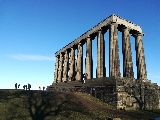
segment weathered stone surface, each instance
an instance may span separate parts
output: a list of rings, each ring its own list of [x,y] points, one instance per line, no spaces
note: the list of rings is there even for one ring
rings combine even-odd
[[[61,82],[62,81],[62,77],[63,67],[63,54],[61,52],[59,62],[58,72],[58,76],[57,83]]]
[[[86,80],[86,84],[82,84],[81,82],[77,81],[70,81],[66,83],[61,83],[52,85],[52,88],[48,88],[48,90],[61,91],[71,91],[75,92],[77,91],[86,92],[103,101],[118,108],[118,109],[133,110],[146,109],[144,110],[160,109],[160,91],[159,86],[153,83],[152,83],[148,80],[147,80],[144,82],[133,78],[121,77],[115,77],[117,78],[111,77],[105,77],[103,78],[97,78],[89,80]]]
[[[77,67],[77,63],[78,55],[75,55],[75,73],[74,71],[75,80],[77,80],[77,72],[78,68]]]
[[[92,61],[92,41],[90,37],[87,37],[86,42],[86,73],[88,74],[87,79],[92,79],[93,75],[92,77],[93,73],[92,75],[93,70]]]
[[[71,48],[70,59],[70,67],[69,76],[68,80],[71,81],[74,79],[74,75],[75,67],[75,52],[74,48]]]
[[[110,26],[109,33],[109,48],[110,46],[109,51],[109,74],[110,78],[112,76],[119,76],[120,72],[120,66],[119,53],[118,38],[117,24],[116,23],[112,23]]]
[[[152,83],[148,80],[147,80],[144,82],[140,80],[137,80],[133,78],[128,78],[122,77],[124,78],[116,78],[116,81],[122,81],[123,83],[123,85],[119,86],[118,84],[117,88],[118,94],[117,108],[125,108],[127,110],[134,110],[138,109],[143,110],[143,109],[148,110],[155,109],[159,109],[159,105],[158,107],[160,96],[159,98],[158,86],[153,83]]]
[[[83,68],[83,45],[84,44],[80,43],[78,45],[78,52],[77,65],[77,71],[76,80],[81,80],[82,78],[83,70],[82,66]]]
[[[133,77],[134,77],[133,69],[132,56],[131,50],[130,37],[129,29],[127,28],[123,28],[122,38],[123,36],[122,41],[122,46],[123,60],[123,77],[130,77],[128,78]]]
[[[58,73],[59,61],[59,56],[57,56],[56,59],[55,67],[54,78],[54,83],[57,83]]]
[[[67,50],[65,53],[64,59],[64,63],[63,76],[62,80],[63,82],[67,80],[68,78],[68,68],[69,60],[68,55],[69,57],[68,52]]]
[[[105,77],[105,47],[104,38],[104,34],[102,30],[100,30],[99,32],[98,30],[97,43],[98,44],[97,47],[98,47],[97,50],[97,78]]]
[[[135,36],[135,40],[136,46],[135,44],[136,50],[136,58],[137,72],[137,79],[147,79],[147,75],[146,66],[144,52],[142,38],[143,34],[142,33],[138,33],[133,36]]]

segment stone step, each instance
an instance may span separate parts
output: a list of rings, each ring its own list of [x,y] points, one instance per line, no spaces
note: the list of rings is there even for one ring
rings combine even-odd
[[[47,88],[52,88],[56,87],[57,89],[57,87],[64,88],[79,87],[90,86],[103,86],[112,85],[116,85],[116,81],[114,77],[105,77],[103,78],[97,78],[89,79],[85,80],[85,84],[81,84],[83,83],[80,81],[73,81],[61,82],[57,84],[55,83],[51,84],[53,85],[47,86]]]

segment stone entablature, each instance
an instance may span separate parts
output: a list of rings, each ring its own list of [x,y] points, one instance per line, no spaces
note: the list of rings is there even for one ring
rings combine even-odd
[[[142,31],[141,27],[133,23],[118,16],[114,14],[112,14],[112,15],[108,17],[99,23],[89,30],[73,41],[64,47],[60,50],[55,53],[55,56],[60,55],[61,52],[65,52],[66,50],[71,48],[75,45],[76,45],[81,42],[81,41],[85,39],[89,36],[93,35],[94,37],[93,33],[94,35],[99,30],[106,26],[106,27],[112,23],[116,23],[118,24],[120,28],[124,26],[130,29],[131,30],[131,34],[134,34],[138,32],[138,33],[142,33]]]

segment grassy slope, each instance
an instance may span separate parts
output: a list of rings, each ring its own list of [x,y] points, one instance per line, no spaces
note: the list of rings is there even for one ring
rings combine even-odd
[[[100,120],[104,120],[110,117],[111,118],[119,117],[123,120],[146,120],[150,118],[156,117],[160,117],[160,110],[154,111],[123,111],[117,110],[114,108],[110,106],[87,94],[77,93],[72,93],[54,92],[32,91],[5,90],[5,91],[0,90],[0,120],[53,120],[72,120],[70,119],[79,120],[95,120],[93,119]]]

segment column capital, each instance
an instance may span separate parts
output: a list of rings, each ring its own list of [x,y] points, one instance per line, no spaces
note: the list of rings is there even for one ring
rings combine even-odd
[[[70,51],[77,49],[74,47],[70,47],[69,49],[68,47],[68,52],[72,52]]]
[[[88,37],[85,39],[86,43],[89,39],[90,42],[92,40],[91,36],[86,36]]]
[[[137,33],[131,35],[134,37],[140,36],[144,36],[144,33],[137,32]]]
[[[58,55],[54,57],[58,58],[61,57],[59,56],[61,55]]]
[[[97,34],[99,34],[99,33],[104,35],[105,34],[102,28],[101,28],[97,30]]]
[[[63,56],[65,53],[66,52],[62,52],[59,54]]]
[[[80,41],[78,44],[79,45],[83,45]]]
[[[68,53],[68,49],[67,51],[66,49],[65,54]]]
[[[117,27],[118,27],[118,24],[115,22],[110,22],[109,26],[113,25]]]
[[[98,34],[100,32],[103,33],[103,29],[101,28],[100,27],[97,31]]]
[[[123,26],[122,29],[123,32],[126,30],[130,31],[131,29],[129,27],[125,26]]]
[[[91,38],[90,34],[89,36],[88,34],[87,38]]]

